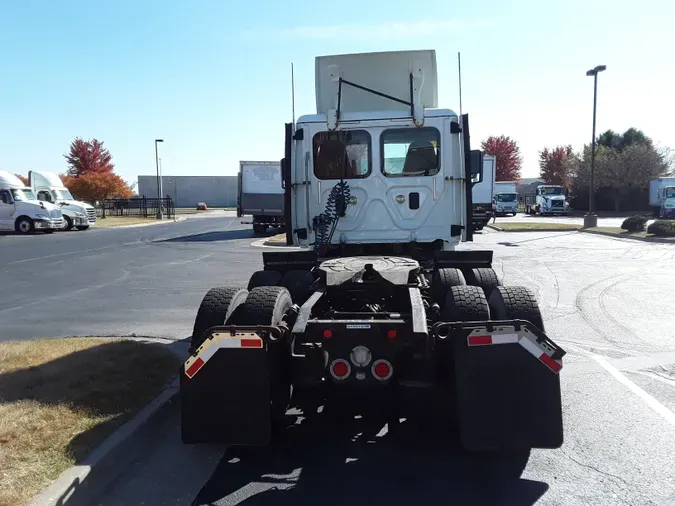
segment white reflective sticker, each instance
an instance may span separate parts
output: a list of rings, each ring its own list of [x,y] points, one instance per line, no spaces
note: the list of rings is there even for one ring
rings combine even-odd
[[[348,329],[370,329],[372,325],[368,324],[347,324],[346,327]]]

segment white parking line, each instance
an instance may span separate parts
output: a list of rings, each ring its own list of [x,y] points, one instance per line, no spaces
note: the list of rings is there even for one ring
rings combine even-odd
[[[630,380],[603,357],[594,354],[590,356],[617,380],[638,396],[653,410],[660,415],[673,426],[675,426],[675,414],[653,397]]]

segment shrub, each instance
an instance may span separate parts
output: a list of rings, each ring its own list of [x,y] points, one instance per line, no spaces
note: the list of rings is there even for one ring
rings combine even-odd
[[[675,237],[675,221],[660,220],[648,225],[647,232],[656,236],[663,237]]]
[[[626,230],[630,232],[639,232],[644,231],[647,222],[647,218],[642,216],[633,216],[624,220],[621,226],[621,229]]]

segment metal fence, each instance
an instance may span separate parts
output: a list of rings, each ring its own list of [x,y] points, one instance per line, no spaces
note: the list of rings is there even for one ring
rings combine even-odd
[[[107,199],[100,201],[96,207],[98,217],[104,218],[107,216],[119,216],[142,217],[146,218],[151,217],[156,217],[161,208],[162,215],[167,218],[175,217],[175,206],[172,197],[167,197],[160,199],[156,198],[148,198],[142,197],[127,199]]]

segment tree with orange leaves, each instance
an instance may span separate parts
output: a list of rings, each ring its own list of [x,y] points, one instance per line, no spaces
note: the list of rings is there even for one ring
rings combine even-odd
[[[114,166],[110,152],[103,146],[103,142],[96,139],[86,141],[78,137],[71,143],[69,153],[65,155],[68,166],[68,172],[60,177],[64,184],[77,199],[93,202],[110,198],[131,198],[134,194],[127,184],[121,177],[114,173]]]

